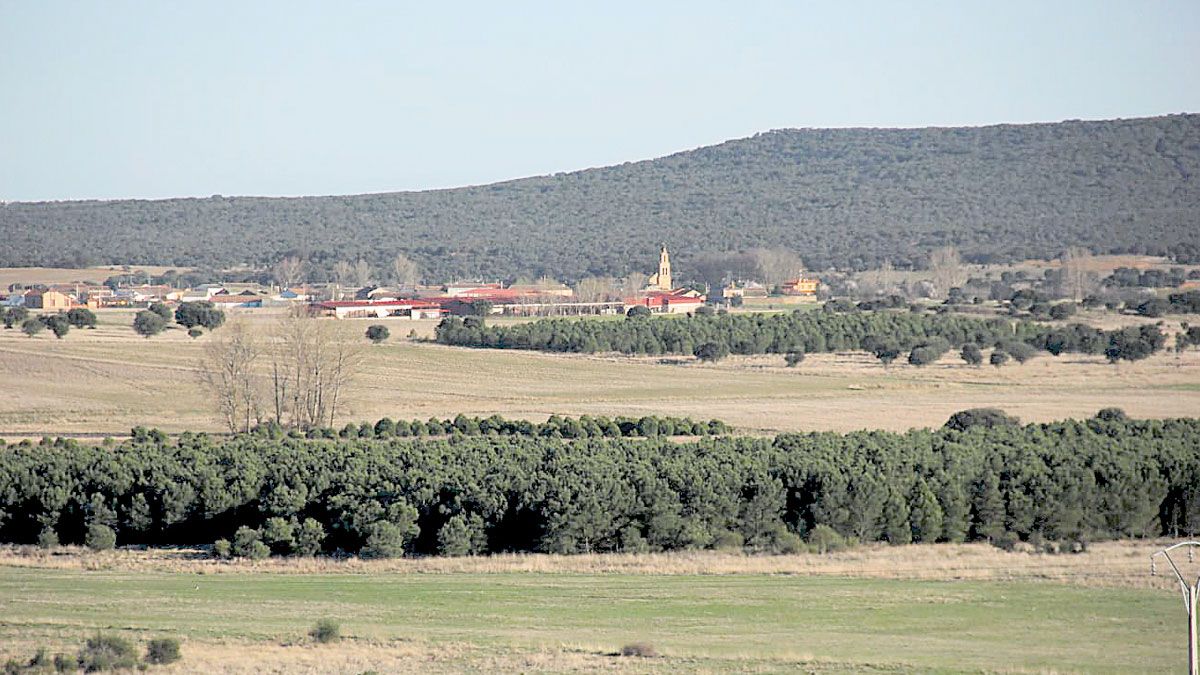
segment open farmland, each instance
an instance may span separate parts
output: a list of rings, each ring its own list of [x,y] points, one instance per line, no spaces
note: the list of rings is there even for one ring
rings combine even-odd
[[[1173,672],[1181,665],[1179,599],[1163,581],[1146,588],[1146,556],[1154,543],[1102,545],[1083,555],[1051,556],[998,552],[985,545],[883,548],[825,556],[754,557],[720,553],[643,556],[524,556],[474,559],[325,563],[308,570],[304,561],[250,564],[202,560],[159,563],[136,551],[44,557],[0,556],[0,657],[27,657],[39,646],[68,652],[98,629],[142,640],[165,635],[181,637],[185,659],[175,668],[254,672],[269,665],[273,672],[349,671],[413,672],[479,670],[751,671],[886,672]],[[1010,569],[1011,580],[958,580],[941,566],[947,558],[963,558],[976,569]],[[335,646],[313,646],[304,633],[322,616],[338,620],[347,639]],[[1038,570],[1059,566],[1078,581],[1091,574],[1109,584],[1036,582]],[[649,642],[662,656],[649,659],[614,657],[623,644]],[[888,572],[888,561],[903,568],[936,570],[930,579],[914,579]],[[604,568],[610,560],[628,567]]]
[[[406,340],[409,329],[429,336],[432,321],[387,320],[393,336],[388,343],[366,347],[366,364],[351,390],[350,409],[339,421],[403,418],[451,417],[459,413],[542,419],[551,414],[664,414],[720,419],[750,431],[901,429],[941,425],[955,410],[983,406],[1000,407],[1028,422],[1089,416],[1105,406],[1119,406],[1135,417],[1175,417],[1200,415],[1200,352],[1161,353],[1143,361],[1111,366],[1101,356],[1042,356],[1020,366],[970,368],[951,352],[935,365],[919,368],[897,363],[886,369],[863,353],[813,354],[798,368],[785,368],[779,356],[733,357],[716,364],[699,364],[688,358],[559,355],[530,352],[460,349]],[[207,337],[192,341],[180,329],[146,340],[132,332],[130,311],[101,311],[98,330],[73,330],[61,341],[47,334],[30,339],[16,330],[0,331],[0,371],[8,396],[0,398],[0,433],[8,438],[73,433],[97,436],[126,434],[135,425],[156,426],[168,431],[221,429],[195,376]],[[270,313],[247,313],[246,318],[265,330],[274,318]],[[371,321],[339,323],[342,330],[359,335]]]

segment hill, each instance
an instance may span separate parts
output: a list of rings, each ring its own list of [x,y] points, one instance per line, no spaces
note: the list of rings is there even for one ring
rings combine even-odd
[[[431,277],[551,275],[568,280],[650,269],[658,242],[670,245],[683,272],[701,254],[763,247],[794,249],[812,268],[873,266],[887,259],[900,267],[922,265],[929,248],[956,244],[968,259],[983,261],[1056,256],[1068,245],[1083,245],[1098,253],[1172,254],[1184,261],[1200,257],[1200,114],[1136,119],[966,128],[779,130],[648,161],[452,190],[296,198],[221,197],[183,199],[13,203],[0,207],[0,266],[74,265],[129,262],[194,267],[269,264],[286,255],[299,254],[313,261],[318,275],[338,260],[366,259],[381,269],[401,250],[417,260]]]

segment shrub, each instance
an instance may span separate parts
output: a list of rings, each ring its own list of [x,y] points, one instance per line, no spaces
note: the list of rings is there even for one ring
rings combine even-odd
[[[721,360],[729,355],[729,349],[725,344],[714,342],[706,342],[696,347],[693,352],[694,356],[700,360],[706,362],[711,362]]]
[[[213,331],[225,322],[225,313],[208,301],[183,302],[172,314],[175,322],[191,330],[199,326]],[[173,317],[165,316],[168,321]]]
[[[636,305],[629,308],[626,313],[627,318],[631,319],[644,317],[648,317],[652,314],[649,308],[642,305]]]
[[[45,323],[35,318],[24,320],[21,329],[27,336],[32,337],[44,331],[46,327]]]
[[[335,620],[325,618],[318,621],[309,634],[314,640],[322,644],[326,644],[338,641],[341,637],[340,626]]]
[[[255,560],[264,559],[270,555],[270,548],[261,541],[260,531],[243,525],[236,531],[232,545],[232,551],[234,555]]]
[[[321,551],[323,541],[325,537],[325,529],[320,522],[312,518],[306,518],[301,525],[296,535],[294,553],[303,556],[311,556]]]
[[[790,351],[785,355],[785,363],[787,367],[795,367],[804,361],[806,356],[805,352],[802,350],[796,350]]]
[[[717,532],[713,539],[712,548],[719,550],[739,550],[743,548],[745,541],[743,536],[739,533],[727,530]]]
[[[151,640],[148,644],[145,662],[156,665],[164,665],[176,662],[181,658],[179,640],[174,638],[160,638]]]
[[[989,357],[989,363],[998,368],[1007,363],[1010,357],[1006,352],[1000,349],[995,349]]]
[[[973,427],[997,428],[1002,427],[1015,427],[1020,425],[1019,420],[996,408],[976,408],[955,412],[943,426],[958,431],[964,431]]]
[[[133,325],[134,330],[140,335],[147,338],[162,332],[167,327],[167,320],[158,313],[148,310],[144,310],[137,313],[134,320]]]
[[[638,642],[625,645],[621,648],[620,655],[626,657],[634,657],[653,658],[658,656],[658,652],[651,644],[644,642]]]
[[[135,649],[132,643],[118,636],[102,634],[98,634],[87,640],[78,657],[78,665],[86,672],[123,669],[131,669],[137,666],[137,657]]]
[[[85,546],[94,551],[103,551],[115,549],[116,539],[116,532],[109,526],[97,523],[94,523],[87,528],[85,536]]]
[[[1099,410],[1095,416],[1098,420],[1107,421],[1124,422],[1129,418],[1123,409],[1118,407],[1108,407]]]
[[[361,557],[368,559],[403,557],[404,551],[405,535],[403,530],[395,524],[387,521],[379,521],[372,525],[365,544],[361,551]]]
[[[961,352],[961,357],[963,361],[972,366],[979,366],[983,361],[981,349],[975,343],[968,343],[963,346]]]
[[[390,331],[386,326],[380,325],[373,325],[367,328],[365,335],[368,339],[377,344],[387,340],[390,336]]]
[[[193,327],[188,330],[187,334],[190,338],[195,339],[200,337],[204,334],[202,329]]]
[[[1015,550],[1019,542],[1019,538],[1016,534],[1006,531],[993,538],[990,543],[994,546],[1004,551],[1011,552]]]
[[[53,667],[56,673],[76,672],[78,664],[76,659],[72,658],[66,654],[58,653],[53,658]]]
[[[296,524],[283,518],[275,516],[267,519],[262,529],[261,536],[264,543],[270,548],[273,553],[283,555],[290,553],[294,549]]]
[[[232,557],[232,546],[229,540],[223,538],[215,541],[213,545],[213,554],[217,557],[223,559],[228,559]]]
[[[91,310],[84,308],[73,308],[67,312],[66,317],[69,324],[77,328],[92,328],[96,326],[97,322],[96,316]]]
[[[51,527],[44,527],[37,537],[37,547],[44,549],[56,548],[61,543],[55,530]]]
[[[822,554],[838,551],[846,546],[846,539],[831,527],[825,524],[818,524],[809,532],[808,539],[810,546],[814,548],[817,553]]]

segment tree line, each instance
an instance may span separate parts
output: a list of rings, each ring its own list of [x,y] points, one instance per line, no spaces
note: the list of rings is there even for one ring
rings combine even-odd
[[[790,249],[814,268],[870,269],[888,262],[906,270],[926,267],[935,249],[954,244],[967,262],[993,262],[1056,257],[1067,243],[1095,252],[1173,255],[1180,264],[1200,260],[1196,177],[1199,173],[1200,114],[1153,118],[965,128],[780,130],[643,162],[450,190],[301,198],[213,197],[194,199],[89,201],[0,204],[0,266],[139,264],[200,268],[266,267],[293,255],[329,279],[339,261],[364,261],[382,271],[401,252],[434,279],[552,277],[571,282],[587,277],[617,277],[651,268],[659,240],[670,246],[680,279],[737,271],[737,254],[756,249]],[[657,237],[648,248],[646,231]]]
[[[547,319],[512,325],[489,325],[480,317],[446,317],[436,329],[436,341],[447,345],[471,347],[585,353],[610,352],[651,355],[668,354],[714,355],[795,354],[854,350],[870,351],[886,364],[904,352],[910,352],[910,362],[919,365],[931,362],[950,349],[969,345],[995,347],[1020,358],[1041,349],[1056,355],[1066,352],[1104,354],[1114,361],[1141,359],[1164,347],[1165,337],[1156,326],[1106,331],[1079,324],[1059,326],[1002,318],[979,318],[947,313],[936,314],[856,310],[852,304],[831,302],[821,311],[797,311],[787,314],[749,313],[745,314],[699,313],[685,317],[656,317],[631,315],[622,321]]]
[[[661,437],[572,439],[526,435],[454,436],[448,439],[378,438],[309,439],[245,434],[222,438],[184,432],[176,440],[151,430],[118,445],[89,445],[62,439],[0,447],[0,541],[15,543],[215,544],[216,554],[255,557],[271,554],[447,555],[522,552],[656,551],[740,546],[753,551],[785,551],[832,537],[893,543],[980,540],[1075,541],[1102,538],[1190,535],[1200,529],[1200,419],[1134,420],[1111,408],[1091,419],[1024,425],[996,410],[963,411],[941,429],[786,434],[772,438],[720,436],[679,443]]]
[[[546,422],[538,423],[527,420],[514,420],[495,415],[484,418],[459,414],[453,418],[441,419],[432,417],[427,420],[396,420],[386,417],[375,422],[347,423],[340,431],[330,427],[319,427],[308,430],[302,435],[307,438],[396,438],[446,435],[485,436],[493,435],[568,438],[683,436],[727,435],[732,429],[725,422],[715,419],[700,421],[670,416],[615,417],[586,415],[576,418],[567,416],[551,415]],[[271,421],[253,430],[257,434],[280,439],[286,434],[284,428]],[[135,430],[134,436],[144,435],[146,430]]]

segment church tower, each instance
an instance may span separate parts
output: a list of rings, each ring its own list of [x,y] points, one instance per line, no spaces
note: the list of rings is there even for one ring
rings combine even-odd
[[[649,286],[665,291],[669,291],[673,290],[673,282],[669,255],[665,244],[661,247],[660,260],[657,274],[651,276],[649,280]]]

